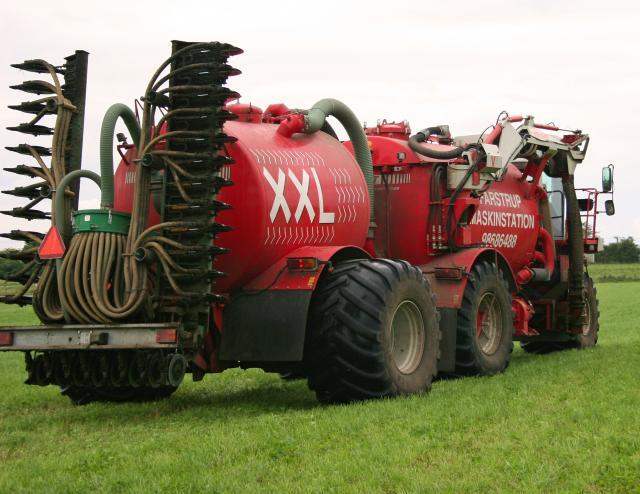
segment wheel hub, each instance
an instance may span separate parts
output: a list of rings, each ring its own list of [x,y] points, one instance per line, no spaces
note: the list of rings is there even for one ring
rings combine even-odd
[[[482,297],[479,303],[476,318],[476,331],[478,343],[481,351],[487,355],[492,355],[497,351],[502,333],[502,316],[499,305],[496,301],[496,295],[491,292],[486,292]]]
[[[582,322],[583,320],[582,332],[583,336],[587,336],[591,329],[591,307],[589,303],[587,294],[585,292],[584,298],[585,302],[582,314]]]
[[[424,349],[425,335],[424,323],[420,309],[413,301],[405,300],[399,304],[394,313],[391,325],[391,354],[396,367],[402,374],[410,374],[416,370],[422,359]]]

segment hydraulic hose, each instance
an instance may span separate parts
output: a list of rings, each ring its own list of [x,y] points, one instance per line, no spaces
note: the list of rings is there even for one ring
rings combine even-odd
[[[327,117],[332,116],[337,119],[346,131],[354,149],[356,160],[360,167],[364,175],[367,185],[369,195],[370,213],[370,225],[369,236],[372,237],[373,233],[372,229],[375,224],[374,203],[373,166],[371,155],[366,136],[360,122],[350,108],[343,103],[335,99],[323,99],[315,103],[305,116],[305,133],[313,133],[326,128],[325,125]]]
[[[134,113],[129,107],[120,103],[111,106],[104,115],[101,128],[100,139],[100,174],[102,179],[101,198],[101,208],[112,209],[114,202],[113,138],[117,121],[122,118],[130,134],[134,144],[138,147],[140,140],[140,136],[141,130]]]
[[[460,157],[465,148],[459,147],[446,151],[440,151],[429,148],[421,144],[427,140],[429,136],[434,135],[446,136],[449,132],[442,126],[436,126],[424,129],[409,138],[408,145],[413,151],[424,156],[435,159],[448,160],[454,159]]]
[[[100,176],[94,172],[87,170],[76,170],[64,176],[58,184],[58,192],[55,196],[53,205],[54,209],[55,220],[54,224],[60,233],[66,230],[69,219],[65,214],[65,197],[64,190],[76,180],[83,177],[93,180],[100,188],[101,184]],[[71,289],[71,286],[65,285],[62,270],[65,261],[72,262],[73,254],[75,250],[75,239],[73,236],[69,248],[69,249],[64,259],[56,259],[55,263],[55,267],[57,286],[57,290],[62,312],[67,323],[72,323],[74,319],[84,322],[92,322],[89,320],[83,320],[77,317],[72,308],[70,312],[69,297],[65,296],[65,289]],[[46,275],[47,280],[52,279],[53,269],[51,265]],[[50,282],[46,283],[49,287]]]
[[[147,321],[153,316],[158,303],[151,299],[152,292],[163,293],[164,280],[180,298],[190,297],[198,306],[196,310],[208,312],[211,308],[202,302],[203,296],[210,292],[210,281],[199,281],[211,259],[204,250],[197,269],[179,264],[168,251],[186,251],[194,247],[209,247],[211,240],[208,232],[223,225],[210,223],[211,215],[208,208],[194,218],[166,221],[147,228],[146,224],[151,190],[151,166],[137,166],[131,216],[127,234],[97,230],[77,232],[71,239],[67,252],[58,269],[58,286],[65,319],[82,323],[106,323],[129,320],[135,315]],[[220,143],[207,143],[212,155],[208,161],[202,161],[196,150],[215,132],[215,139],[229,139],[212,124],[211,129],[177,130],[158,135],[163,122],[180,114],[196,118],[210,117],[213,111],[222,106],[228,93],[222,92],[218,83],[210,86],[193,82],[189,85],[172,86],[172,76],[178,72],[208,81],[214,68],[224,78],[235,70],[216,61],[239,51],[235,47],[213,43],[197,43],[178,50],[158,68],[147,87],[143,100],[142,123],[139,127],[132,110],[122,104],[113,105],[106,113],[101,132],[102,208],[113,208],[113,135],[118,118],[123,119],[137,148],[136,159],[163,162],[168,168],[185,203],[193,202],[176,177],[196,178],[192,173],[207,164],[207,170],[216,170],[222,160],[214,151],[220,151]],[[182,96],[199,99],[205,93],[210,103],[206,107],[176,106],[169,102],[168,110],[159,121],[154,117],[165,94],[172,92],[176,86]],[[173,235],[178,237],[186,229],[198,237],[190,244],[166,237]],[[174,152],[170,145],[173,137],[191,148]],[[166,75],[161,74],[178,57],[182,57],[179,68],[172,68]],[[155,144],[167,138],[168,150],[157,150]],[[157,277],[157,267],[163,270],[159,288],[151,281]],[[192,280],[198,280],[198,290],[185,290],[183,285],[193,286]],[[192,58],[208,56],[213,62],[204,64]],[[88,174],[70,176],[69,180],[82,176],[95,178]],[[226,117],[225,113],[218,109],[216,115]],[[169,87],[161,88],[168,81]],[[212,199],[212,205],[218,207]]]

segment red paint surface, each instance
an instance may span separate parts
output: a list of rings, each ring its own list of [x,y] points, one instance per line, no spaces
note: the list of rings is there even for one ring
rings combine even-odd
[[[230,249],[232,253],[216,258],[216,268],[226,273],[226,277],[217,282],[217,290],[223,293],[243,286],[298,248],[305,246],[364,246],[369,218],[369,207],[367,189],[363,175],[354,158],[339,142],[322,132],[310,135],[296,134],[288,138],[277,133],[278,126],[274,124],[250,124],[239,122],[227,122],[224,132],[238,138],[237,142],[227,147],[230,155],[237,163],[223,168],[223,175],[228,176],[235,184],[220,191],[219,200],[231,204],[233,208],[219,213],[218,220],[233,227],[233,231],[220,235],[217,244]],[[269,180],[283,185],[282,194],[276,193]],[[296,186],[296,181],[302,189],[308,180],[308,188],[301,195]],[[274,209],[274,202],[282,204]]]
[[[127,150],[116,171],[114,177],[114,210],[122,212],[130,213],[133,205],[133,195],[135,180],[135,174],[136,166],[133,162],[136,152],[135,148],[132,147]],[[154,205],[153,197],[149,198],[149,210],[147,224],[152,225],[159,223],[160,217]]]
[[[235,182],[233,186],[223,188],[217,198],[232,205],[232,209],[220,212],[216,221],[232,226],[233,231],[219,235],[216,244],[230,249],[230,253],[216,257],[215,268],[228,274],[216,282],[216,292],[229,293],[237,289],[313,289],[320,273],[281,273],[287,257],[302,254],[327,260],[344,246],[352,246],[382,257],[403,259],[421,267],[430,278],[440,307],[458,307],[467,282],[466,274],[461,281],[436,280],[432,273],[434,267],[462,268],[468,273],[479,255],[499,257],[509,275],[534,265],[551,265],[547,238],[540,235],[539,199],[531,183],[522,180],[522,173],[511,165],[502,181],[492,183],[479,199],[464,190],[451,208],[455,225],[461,217],[467,220],[453,232],[455,246],[463,250],[452,254],[447,248],[446,221],[450,191],[444,182],[432,184],[434,169],[441,161],[418,156],[409,149],[400,124],[392,124],[368,135],[374,166],[375,219],[377,226],[373,243],[366,243],[369,214],[368,194],[364,177],[353,156],[350,143],[342,144],[323,132],[307,135],[299,132],[298,117],[287,120],[286,105],[271,105],[265,113],[268,123],[257,123],[258,108],[245,105],[235,109],[251,118],[248,122],[237,121],[225,123],[225,132],[239,139],[226,147],[235,164],[223,167],[221,175]],[[130,211],[135,167],[124,160],[116,174],[116,210]],[[159,222],[158,214],[151,207],[149,223]],[[544,239],[544,253],[535,250],[538,238]],[[293,132],[278,132],[280,123]],[[129,162],[134,158],[131,148],[125,156]],[[431,196],[433,190],[439,190],[439,200]],[[498,129],[486,139],[500,135]],[[432,144],[442,150],[452,147]]]

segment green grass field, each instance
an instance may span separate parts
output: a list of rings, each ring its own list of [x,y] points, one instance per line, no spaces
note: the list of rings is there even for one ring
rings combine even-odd
[[[286,382],[260,371],[234,371],[206,378],[202,383],[185,383],[172,398],[159,403],[118,405],[96,404],[75,408],[52,387],[23,386],[22,356],[13,353],[0,356],[0,492],[324,492],[625,492],[640,492],[640,282],[599,284],[601,315],[600,341],[596,349],[533,357],[516,349],[510,368],[502,376],[436,381],[430,394],[343,406],[319,406],[303,382]],[[30,310],[1,306],[0,324],[35,322]]]
[[[634,264],[593,264],[588,266],[589,272],[596,282],[615,282],[640,281],[640,263]]]

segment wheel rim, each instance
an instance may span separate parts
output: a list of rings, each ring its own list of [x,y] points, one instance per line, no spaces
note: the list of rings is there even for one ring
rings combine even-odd
[[[482,352],[487,355],[493,355],[498,349],[502,333],[502,315],[499,303],[496,296],[493,292],[485,292],[478,305],[476,320],[476,329],[478,344]]]
[[[592,316],[591,311],[591,306],[589,302],[588,295],[585,290],[584,297],[585,302],[582,313],[583,323],[582,332],[583,336],[587,336],[591,330],[591,320]]]
[[[425,338],[424,323],[421,312],[417,305],[413,301],[406,300],[399,304],[394,313],[391,326],[391,354],[396,367],[402,374],[409,374],[415,371],[422,359]]]

